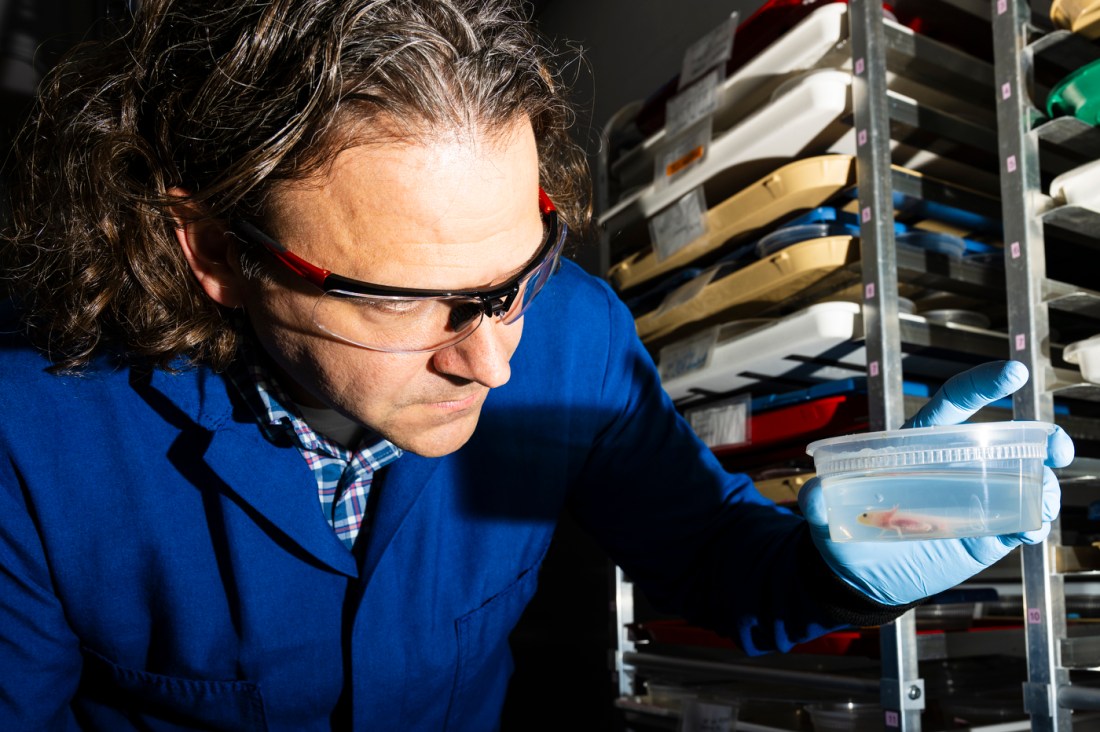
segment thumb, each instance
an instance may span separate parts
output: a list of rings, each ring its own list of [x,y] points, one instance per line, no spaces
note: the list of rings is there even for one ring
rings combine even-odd
[[[964,422],[985,405],[1010,395],[1020,388],[1028,379],[1027,367],[1016,361],[998,361],[981,364],[949,379],[905,426],[910,427],[921,427],[958,424]]]

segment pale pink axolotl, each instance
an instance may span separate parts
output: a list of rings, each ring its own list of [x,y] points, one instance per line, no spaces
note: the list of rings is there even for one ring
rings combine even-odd
[[[896,506],[892,509],[864,511],[857,516],[857,522],[863,525],[880,528],[885,532],[896,532],[899,537],[906,535],[920,535],[951,536],[962,530],[980,528],[985,522],[978,518],[955,519],[916,513],[902,512]]]

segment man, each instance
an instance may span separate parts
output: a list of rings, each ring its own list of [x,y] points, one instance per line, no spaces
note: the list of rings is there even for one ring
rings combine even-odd
[[[726,474],[673,410],[626,312],[606,287],[560,257],[567,229],[585,227],[585,184],[566,132],[568,112],[536,41],[509,4],[463,0],[161,0],[146,4],[127,43],[81,57],[52,78],[25,138],[7,253],[16,305],[5,329],[0,466],[0,714],[9,729],[489,729],[496,724],[511,667],[507,636],[535,589],[537,570],[561,511],[568,508],[659,605],[728,634],[751,653],[780,650],[844,624],[884,622],[1043,533],[960,542],[913,542],[870,549],[829,543],[816,486],[803,496],[810,523],[763,500],[745,476]],[[997,363],[952,382],[920,419],[950,422],[1017,387],[1025,374]],[[1050,475],[1046,520],[1057,514],[1058,488]],[[1065,460],[1069,441],[1059,434],[1055,459]]]

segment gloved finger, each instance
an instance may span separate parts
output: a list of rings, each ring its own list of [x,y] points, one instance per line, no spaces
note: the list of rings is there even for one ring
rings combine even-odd
[[[802,514],[811,525],[817,527],[827,527],[827,514],[819,477],[814,477],[806,482],[799,491],[798,502]]]
[[[954,376],[946,382],[904,427],[922,427],[958,424],[964,422],[980,409],[990,403],[1010,395],[1026,383],[1029,374],[1025,365],[1017,361],[996,361],[982,364]]]
[[[1035,544],[1045,540],[1050,530],[1051,523],[1059,514],[1061,502],[1061,496],[1060,487],[1056,476],[1049,467],[1044,467],[1044,476],[1042,500],[1042,516],[1043,524],[1039,529],[1022,533],[1018,535],[1021,542],[1029,544]]]
[[[1061,503],[1061,494],[1059,482],[1052,470],[1048,467],[1043,467],[1044,472],[1042,502],[1042,518],[1044,522],[1050,522],[1056,519],[1059,515]]]
[[[1021,543],[1028,544],[1038,544],[1045,540],[1049,533],[1051,528],[1051,523],[1044,523],[1040,529],[1028,532],[1024,532],[1019,535]]]
[[[1052,467],[1065,467],[1073,461],[1075,452],[1073,441],[1060,427],[1056,427],[1048,439],[1047,457],[1045,461],[1046,465]]]

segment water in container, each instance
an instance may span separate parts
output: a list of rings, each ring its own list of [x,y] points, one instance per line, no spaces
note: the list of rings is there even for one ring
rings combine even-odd
[[[921,472],[868,475],[851,474],[822,480],[831,538],[835,541],[885,541],[901,539],[934,539],[996,535],[1041,528],[1041,502],[1034,500],[1032,492],[1022,490],[1020,472],[987,471],[959,472],[937,472],[925,470]]]

